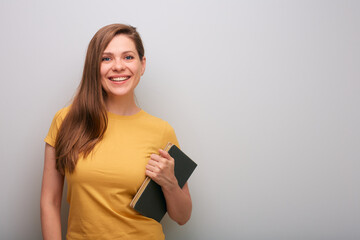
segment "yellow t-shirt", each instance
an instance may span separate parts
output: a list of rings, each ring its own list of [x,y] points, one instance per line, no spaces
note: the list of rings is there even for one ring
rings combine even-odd
[[[67,240],[92,240],[137,239],[156,240],[165,239],[161,224],[154,220],[141,215],[129,206],[130,202],[145,179],[145,167],[152,153],[158,153],[159,148],[164,148],[168,142],[179,145],[174,130],[168,123],[141,110],[137,114],[129,116],[121,116],[108,112],[108,126],[102,141],[97,144],[87,158],[80,157],[73,174],[65,173],[68,185],[67,200],[70,206],[69,211],[67,235]],[[69,106],[56,113],[45,141],[52,146],[54,146],[57,132],[69,109]]]

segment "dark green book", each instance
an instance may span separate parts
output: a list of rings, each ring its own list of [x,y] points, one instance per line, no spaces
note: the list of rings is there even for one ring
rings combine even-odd
[[[138,191],[130,204],[130,206],[143,215],[147,217],[155,219],[159,223],[167,211],[166,203],[161,187],[155,182],[151,178],[147,177]],[[177,180],[181,189],[185,184],[197,166],[197,164],[193,161],[183,152],[175,145],[169,143],[164,150],[167,151],[174,160],[175,164],[174,169],[175,176]]]

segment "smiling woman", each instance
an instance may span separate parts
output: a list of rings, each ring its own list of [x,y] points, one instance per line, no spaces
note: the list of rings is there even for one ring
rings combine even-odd
[[[169,154],[161,150],[169,142],[179,145],[173,128],[166,122],[147,113],[135,104],[134,91],[144,73],[146,65],[144,50],[140,36],[134,27],[121,24],[113,24],[104,27],[97,32],[90,42],[86,56],[83,74],[79,89],[71,105],[57,112],[46,137],[45,157],[41,196],[41,219],[44,239],[61,239],[60,210],[64,179],[67,178],[68,188],[67,199],[70,206],[66,239],[164,239],[162,227],[156,220],[145,217],[130,207],[130,202],[147,175],[161,186],[165,197],[169,216],[179,224],[185,224],[190,218],[192,206],[189,190],[186,183],[181,190],[174,175],[174,161]]]
[[[127,104],[126,103],[127,108],[131,104],[134,111],[138,110],[133,100],[134,98],[134,90],[145,70],[146,60],[144,55],[141,59],[137,51],[134,43],[131,39],[124,35],[118,35],[113,38],[104,51],[100,68],[102,86],[107,94],[106,105],[107,103],[107,109],[111,112],[125,114],[124,112],[119,112],[118,106],[122,106],[125,104],[118,104],[119,100],[123,103],[126,98]],[[114,102],[116,104],[109,105]]]

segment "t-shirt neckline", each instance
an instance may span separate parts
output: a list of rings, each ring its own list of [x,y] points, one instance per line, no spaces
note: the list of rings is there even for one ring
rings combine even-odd
[[[108,116],[109,118],[118,119],[134,119],[142,116],[145,112],[143,109],[140,109],[138,112],[132,115],[120,115],[107,111]]]

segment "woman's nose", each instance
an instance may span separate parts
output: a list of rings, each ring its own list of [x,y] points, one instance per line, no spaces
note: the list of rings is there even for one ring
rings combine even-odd
[[[121,59],[115,59],[113,66],[113,70],[116,71],[114,70],[118,71],[122,70],[124,67],[123,63]]]

